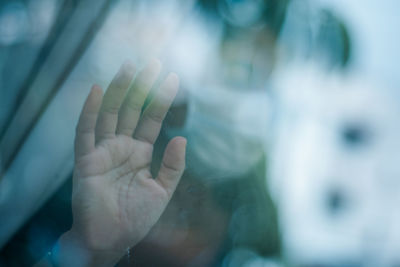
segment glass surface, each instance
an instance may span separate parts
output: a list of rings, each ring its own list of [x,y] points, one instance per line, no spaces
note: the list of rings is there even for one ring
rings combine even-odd
[[[225,267],[292,266],[398,266],[400,262],[400,197],[400,94],[399,53],[400,41],[398,12],[400,3],[393,0],[371,1],[341,0],[208,0],[139,1],[126,0],[7,0],[0,3],[0,266],[30,266],[51,253],[60,236],[71,228],[73,221],[71,201],[74,164],[74,141],[79,115],[93,83],[105,90],[122,64],[128,59],[140,70],[157,57],[162,63],[162,70],[145,103],[142,112],[151,104],[163,79],[172,71],[179,76],[179,91],[166,116],[158,139],[154,146],[151,173],[157,175],[167,143],[176,135],[187,138],[185,171],[169,203],[156,223],[140,242],[127,249],[117,266],[221,266]]]

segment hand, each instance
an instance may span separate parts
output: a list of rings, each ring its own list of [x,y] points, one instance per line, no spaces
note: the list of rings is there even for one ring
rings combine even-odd
[[[130,87],[131,82],[135,74],[135,67],[129,62],[124,64],[109,86],[104,96],[101,87],[94,85],[84,105],[77,128],[75,143],[75,166],[73,178],[73,193],[72,197],[73,225],[71,231],[60,240],[72,239],[90,253],[109,254],[116,258],[122,257],[127,249],[136,244],[146,235],[162,214],[172,195],[184,170],[186,141],[183,137],[176,137],[169,142],[165,151],[160,169],[156,178],[151,177],[150,168],[152,160],[153,145],[157,138],[164,118],[178,90],[178,78],[176,74],[169,74],[152,100],[141,115],[141,109],[149,91],[160,72],[161,64],[154,60],[138,74]]]

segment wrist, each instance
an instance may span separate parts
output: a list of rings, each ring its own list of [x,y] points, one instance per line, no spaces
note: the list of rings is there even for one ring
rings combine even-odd
[[[89,248],[81,239],[79,235],[75,231],[71,230],[62,235],[59,240],[52,253],[54,258],[57,263],[57,266],[63,267],[64,266],[80,266],[84,267],[89,266],[113,266],[124,256],[124,252],[119,251],[97,250]]]

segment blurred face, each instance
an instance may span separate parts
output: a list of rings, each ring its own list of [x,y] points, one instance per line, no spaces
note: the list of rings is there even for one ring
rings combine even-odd
[[[222,83],[227,87],[234,90],[240,89],[248,91],[251,90],[264,90],[270,73],[273,68],[275,61],[274,55],[275,51],[275,40],[272,34],[267,27],[260,29],[249,29],[241,30],[237,29],[232,34],[228,34],[221,44],[217,71],[214,75],[217,83]]]
[[[200,64],[201,59],[197,61],[199,68],[182,78],[183,88],[187,89],[187,96],[188,108],[183,129],[178,129],[179,133],[173,133],[187,136],[191,140],[188,149],[188,156],[194,163],[190,167],[198,176],[207,179],[228,179],[239,176],[246,172],[257,163],[264,154],[264,148],[262,142],[266,134],[267,118],[269,114],[268,96],[266,86],[269,74],[273,66],[273,58],[274,40],[266,28],[258,29],[236,29],[230,28],[223,36],[207,34],[208,44],[202,47],[209,47],[203,57],[204,64]],[[211,31],[208,25],[203,25],[206,30]],[[187,78],[188,76],[194,77],[197,82]],[[199,54],[193,51],[187,55]],[[181,43],[188,42],[184,37]],[[186,72],[190,71],[189,65]]]
[[[276,127],[276,137],[271,156],[271,178],[269,182],[272,194],[277,204],[283,236],[284,250],[290,261],[302,264],[363,264],[363,261],[375,262],[379,265],[399,263],[398,253],[391,253],[400,247],[399,230],[396,229],[400,218],[396,209],[400,203],[400,144],[399,109],[387,90],[380,88],[373,88],[367,83],[333,79],[317,80],[312,73],[302,73],[300,80],[292,76],[287,77],[279,97],[279,118]]]

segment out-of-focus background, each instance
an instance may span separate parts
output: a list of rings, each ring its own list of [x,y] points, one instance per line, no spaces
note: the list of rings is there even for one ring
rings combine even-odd
[[[30,266],[48,252],[61,234],[69,229],[72,219],[70,201],[74,130],[83,102],[92,84],[96,83],[105,88],[123,61],[130,58],[140,69],[150,58],[159,57],[163,63],[163,75],[172,70],[181,78],[181,89],[167,117],[155,150],[156,163],[169,139],[177,134],[188,138],[187,169],[169,206],[150,234],[121,260],[119,266],[221,266],[225,267],[294,266],[400,266],[400,69],[397,65],[400,60],[400,2],[393,0],[146,0],[2,0],[0,4],[0,266]]]

